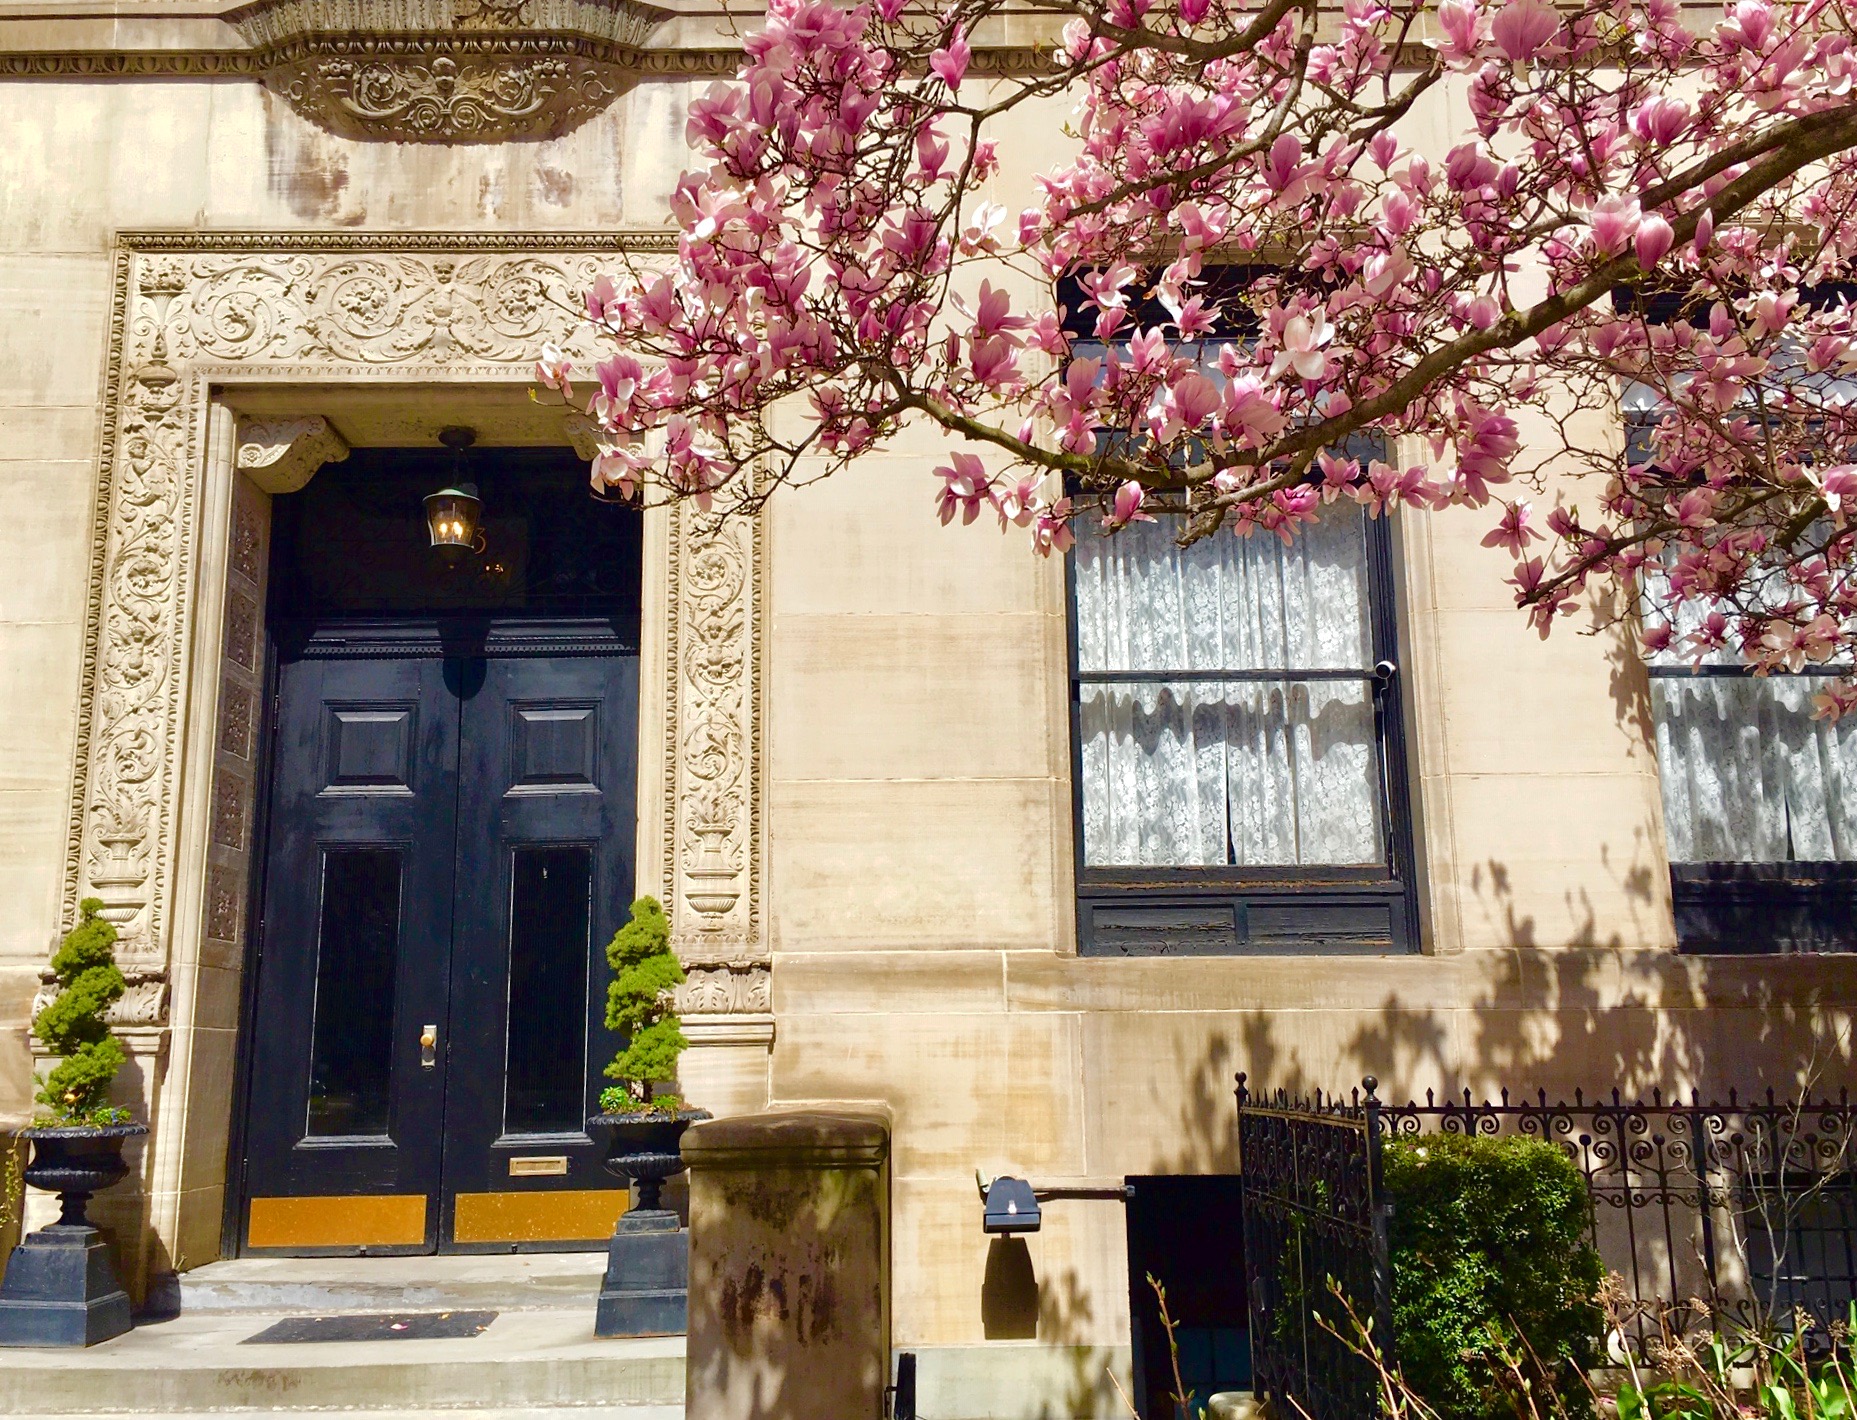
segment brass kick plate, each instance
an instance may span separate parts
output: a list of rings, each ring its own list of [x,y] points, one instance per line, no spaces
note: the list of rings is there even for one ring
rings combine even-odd
[[[417,1246],[425,1240],[427,1198],[423,1195],[263,1197],[250,1199],[247,1244],[255,1248],[382,1246]]]
[[[454,1199],[453,1240],[462,1243],[596,1241],[611,1238],[618,1217],[626,1211],[629,1194],[625,1188],[479,1193],[458,1193]]]
[[[533,1156],[513,1157],[509,1159],[508,1168],[509,1175],[513,1177],[562,1176],[568,1173],[568,1156]]]

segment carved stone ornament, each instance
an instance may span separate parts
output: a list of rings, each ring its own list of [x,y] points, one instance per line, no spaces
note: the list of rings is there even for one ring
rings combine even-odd
[[[676,1009],[684,1016],[763,1014],[772,1012],[771,975],[764,963],[752,965],[689,966],[686,972],[686,980],[676,993]]]
[[[178,872],[205,884],[204,931],[232,940],[237,894],[213,892],[201,846],[182,849],[178,825],[186,706],[218,688],[188,683],[196,582],[209,396],[213,385],[255,381],[302,386],[312,408],[316,384],[533,382],[533,358],[544,341],[560,345],[585,368],[602,353],[578,315],[579,296],[619,251],[668,251],[665,234],[477,236],[336,234],[125,235],[117,248],[103,442],[87,613],[85,659],[64,897],[64,921],[74,921],[81,898],[99,896],[120,933],[118,960],[147,989],[122,1008],[164,1017]],[[769,999],[761,892],[760,618],[762,567],[757,523],[743,518],[714,522],[679,507],[670,514],[667,623],[656,631],[665,652],[661,892],[693,981],[687,991],[696,1012],[766,1012]],[[244,425],[233,457],[248,471],[333,455],[333,432],[311,419],[297,427]],[[226,597],[225,656],[256,661],[260,608],[242,603],[234,588]],[[229,558],[247,557],[234,530]]]
[[[323,464],[347,459],[350,447],[320,415],[305,418],[269,421],[244,420],[239,423],[235,466],[265,492],[285,495],[300,490]]]
[[[605,109],[640,69],[640,45],[669,12],[637,0],[255,0],[227,16],[254,48],[265,84],[310,120],[347,137],[416,142],[501,142],[558,136]]]
[[[758,622],[762,596],[757,528],[740,518],[715,521],[685,503],[673,507],[671,586],[676,606],[666,699],[677,715],[667,734],[665,776],[671,811],[666,856],[674,882],[671,913],[673,939],[686,966],[725,969],[722,975],[694,972],[680,995],[690,1009],[767,1010],[767,1005],[702,1006],[706,991],[723,990],[729,1002],[756,988],[727,973],[765,965],[768,955],[762,930],[758,885],[760,784],[758,639],[748,629]]]
[[[124,971],[126,989],[123,995],[106,1010],[104,1018],[111,1028],[165,1024],[167,1018],[169,987],[164,973],[151,971]],[[35,994],[29,1018],[35,1021],[39,1014],[60,993],[56,978],[48,968],[40,972],[40,984]]]

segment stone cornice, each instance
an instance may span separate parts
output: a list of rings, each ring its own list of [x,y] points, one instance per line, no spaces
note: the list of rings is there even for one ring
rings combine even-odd
[[[216,78],[261,80],[266,66],[252,50],[184,49],[143,50],[97,49],[58,51],[0,51],[0,78]],[[725,77],[734,73],[742,58],[738,49],[644,49],[625,52],[624,67],[630,78],[694,76]],[[981,57],[976,56],[976,72],[980,72]]]
[[[217,229],[210,232],[182,229],[120,232],[117,247],[142,254],[206,251],[214,253],[399,253],[411,251],[426,255],[469,254],[520,255],[535,253],[670,252],[676,248],[676,233],[670,230],[628,228],[602,232],[524,232],[520,233],[405,231],[359,232],[337,231],[271,232],[256,230]]]
[[[78,51],[0,51],[0,78],[195,78],[262,79],[266,67],[252,50],[199,49],[129,50],[98,49]],[[627,51],[623,66],[631,78],[674,77],[727,77],[734,74],[743,57],[738,49],[648,48]],[[982,76],[1013,76],[1042,72],[1050,66],[1048,53],[1028,46],[976,51],[969,71]]]

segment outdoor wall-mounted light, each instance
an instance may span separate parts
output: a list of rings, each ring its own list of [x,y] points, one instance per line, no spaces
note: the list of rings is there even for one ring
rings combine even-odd
[[[481,503],[474,482],[464,481],[462,465],[464,451],[475,443],[475,432],[469,428],[451,427],[439,431],[439,441],[453,451],[452,485],[426,496],[424,503],[432,547],[449,561],[455,561],[467,551],[484,551],[484,541],[480,532]]]
[[[983,1232],[987,1234],[1015,1234],[1037,1232],[1041,1224],[1041,1211],[1032,1186],[1025,1179],[1003,1176],[994,1179],[986,1188],[983,1218]]]
[[[977,1168],[974,1179],[983,1201],[983,1232],[987,1234],[1015,1234],[1038,1232],[1042,1223],[1041,1203],[1060,1199],[1120,1201],[1125,1203],[1134,1196],[1133,1186],[1125,1182],[1120,1184],[1036,1185],[1022,1178],[1001,1175],[988,1182]]]

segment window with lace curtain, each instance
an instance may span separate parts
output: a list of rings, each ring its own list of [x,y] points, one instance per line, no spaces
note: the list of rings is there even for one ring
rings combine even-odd
[[[1857,950],[1857,725],[1813,719],[1812,700],[1833,677],[1822,673],[1754,675],[1730,655],[1693,668],[1688,658],[1665,651],[1649,658],[1650,686],[1678,940],[1685,951],[1738,952]]]
[[[1678,941],[1684,951],[1745,953],[1857,949],[1857,723],[1813,719],[1813,698],[1848,665],[1755,676],[1732,649],[1709,653],[1700,663],[1678,643],[1701,614],[1679,619],[1672,649],[1650,655],[1647,661]],[[1636,464],[1651,458],[1649,434],[1661,416],[1656,395],[1644,386],[1631,386],[1623,396],[1630,459]],[[1675,309],[1651,304],[1650,319],[1675,319]]]
[[[1415,940],[1406,867],[1409,855],[1386,524],[1339,503],[1287,545],[1267,533],[1244,538],[1221,533],[1182,549],[1168,522],[1136,523],[1110,536],[1083,535],[1072,554],[1073,695],[1080,946],[1085,953],[1138,955],[1292,951],[1381,952],[1410,950]]]
[[[1080,952],[1109,955],[1408,951],[1417,946],[1388,522],[1337,502],[1286,545],[1268,532],[1242,538],[1224,531],[1182,548],[1170,521],[1136,522],[1108,537],[1082,529],[1070,557],[1072,725]],[[1233,264],[1206,268],[1204,294],[1221,311],[1217,328],[1197,347],[1202,364],[1215,380],[1219,346],[1256,335],[1244,292],[1266,268]],[[1084,291],[1068,277],[1058,290],[1076,356],[1102,356]],[[1151,296],[1137,305],[1135,325],[1152,328],[1169,317]]]

